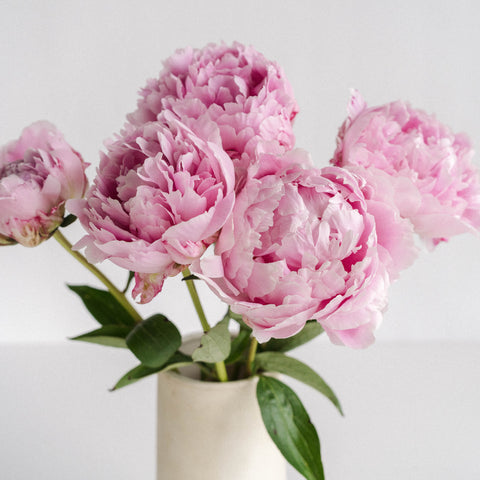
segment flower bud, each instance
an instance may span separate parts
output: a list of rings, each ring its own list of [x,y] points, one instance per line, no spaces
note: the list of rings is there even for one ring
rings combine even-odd
[[[62,135],[53,125],[45,121],[39,121],[24,129],[19,139],[11,142],[0,149],[0,246],[18,243],[28,247],[33,247],[48,239],[63,221],[65,209],[66,199],[82,197],[86,189],[87,181],[84,171],[88,164],[83,161],[82,157],[67,144]]]

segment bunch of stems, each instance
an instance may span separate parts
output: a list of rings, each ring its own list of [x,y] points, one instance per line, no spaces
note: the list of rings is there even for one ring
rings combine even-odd
[[[125,292],[118,289],[98,268],[93,265],[79,252],[73,249],[71,244],[61,232],[57,229],[53,236],[63,248],[100,280],[112,295],[130,314],[137,323],[144,321],[141,316],[126,297]],[[187,267],[182,272],[188,290],[203,330],[206,334],[211,328],[207,319],[194,282],[191,273]],[[252,337],[247,360],[247,373],[250,377],[253,372],[253,365],[258,343],[256,339]],[[215,370],[219,381],[224,382],[228,381],[228,376],[225,361],[215,362]]]

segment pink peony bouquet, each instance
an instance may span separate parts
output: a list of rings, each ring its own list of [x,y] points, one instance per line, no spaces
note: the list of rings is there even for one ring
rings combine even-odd
[[[235,43],[180,50],[164,62],[162,73],[142,88],[136,110],[128,115],[124,128],[106,144],[93,184],[87,186],[84,160],[49,122],[38,122],[25,129],[19,139],[0,149],[0,245],[20,244],[33,247],[52,236],[107,287],[70,286],[99,323],[99,328],[74,339],[129,349],[140,363],[118,380],[115,390],[146,376],[194,363],[200,367],[205,381],[226,382],[259,375],[257,397],[266,428],[285,458],[307,479],[324,478],[318,435],[298,397],[284,382],[265,374],[279,372],[315,387],[343,413],[336,395],[316,372],[285,353],[325,332],[334,344],[363,349],[373,343],[388,302],[388,287],[417,257],[422,240],[430,249],[458,234],[480,230],[480,179],[472,161],[472,147],[466,135],[456,134],[433,117],[400,101],[377,107],[368,107],[358,92],[353,91],[346,120],[338,131],[337,146],[329,165],[316,169],[306,151],[296,148],[292,125],[298,109],[291,87],[280,67],[250,47]],[[143,304],[154,300],[169,277],[179,276],[187,286],[204,332],[193,355],[182,353],[180,327],[160,314],[143,319],[129,297]],[[225,316],[213,325],[206,318],[194,283],[203,280],[226,306]],[[118,288],[94,265],[107,259],[127,272],[126,286]],[[61,231],[78,217],[86,234],[72,246]],[[277,435],[275,424],[265,419],[277,417],[289,419],[283,436]],[[266,392],[284,400],[275,403]]]

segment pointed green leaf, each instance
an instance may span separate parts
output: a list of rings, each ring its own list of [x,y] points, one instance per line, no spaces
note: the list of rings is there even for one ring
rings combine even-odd
[[[289,357],[282,353],[278,352],[263,352],[256,355],[256,367],[268,372],[277,372],[287,375],[308,385],[314,388],[327,397],[334,405],[343,416],[343,412],[340,403],[334,392],[328,385],[315,371],[305,364],[295,358]]]
[[[324,480],[324,476],[320,450],[320,442],[316,431],[303,405],[297,395],[286,385],[274,378],[264,376],[260,376],[257,386],[257,399],[265,426],[270,436],[288,462],[308,480]]]
[[[230,334],[228,328],[228,319],[224,319],[212,328],[201,337],[201,345],[193,352],[192,357],[195,362],[199,362],[214,363],[223,361],[229,356],[231,348]]]
[[[243,318],[241,314],[234,313],[233,311],[229,310],[229,317],[236,321],[242,321],[243,323]]]
[[[135,321],[130,314],[115,298],[110,292],[83,285],[68,285],[69,288],[79,296],[88,310],[97,321],[102,325],[124,325],[131,326],[135,325]]]
[[[291,337],[283,339],[273,339],[260,346],[261,351],[274,351],[285,352],[301,346],[314,338],[324,332],[322,327],[316,320],[309,320],[301,331]]]
[[[240,324],[241,327],[250,328],[243,322],[243,318],[242,315],[234,313],[231,309],[230,307],[229,307],[225,316],[226,317],[230,318],[236,321]]]
[[[131,271],[129,271],[129,275],[128,276],[126,285],[123,291],[124,295],[128,290],[129,288],[131,283],[135,276],[135,272]]]
[[[82,341],[120,348],[127,348],[125,339],[132,329],[132,327],[120,325],[107,325],[93,331],[71,338],[71,340]]]
[[[7,237],[3,235],[0,235],[0,246],[5,246],[16,245],[18,242],[12,238]]]
[[[126,339],[127,346],[144,365],[149,367],[156,368],[163,366],[177,350],[181,344],[181,336],[178,330],[173,323],[168,320],[164,315],[156,314],[143,321],[135,326]]]
[[[113,391],[129,385],[143,378],[156,373],[160,371],[163,367],[154,368],[150,367],[141,364],[132,369],[119,379],[115,386],[110,389],[110,391]]]
[[[137,381],[150,375],[155,374],[161,371],[166,371],[189,365],[193,363],[192,358],[180,352],[176,352],[167,363],[160,367],[153,368],[141,364],[126,373],[115,385],[110,391],[113,391],[136,382]]]
[[[63,228],[68,226],[75,222],[77,219],[78,218],[74,215],[72,214],[68,214],[63,220],[60,226],[61,227]]]
[[[241,331],[243,330],[249,332],[250,335],[252,333],[252,329],[244,322],[242,316],[240,315],[235,314],[229,310],[228,310],[223,319],[231,319],[235,321],[239,326]]]
[[[199,277],[193,274],[189,274],[191,275],[188,275],[182,278],[182,281],[195,280],[199,280]]]

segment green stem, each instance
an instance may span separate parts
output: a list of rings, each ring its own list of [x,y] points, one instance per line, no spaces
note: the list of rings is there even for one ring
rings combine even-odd
[[[116,288],[114,284],[100,271],[93,265],[89,263],[85,257],[77,251],[73,250],[70,242],[65,238],[58,228],[53,236],[60,244],[67,251],[77,260],[99,279],[107,288],[109,291],[115,298],[130,314],[134,320],[139,324],[143,319],[126,298],[124,294]]]
[[[201,324],[204,332],[208,332],[211,328],[208,322],[201,303],[196,287],[191,279],[185,280],[188,290],[192,299],[193,303]],[[187,266],[182,272],[184,278],[191,276],[191,273]]]
[[[215,367],[218,377],[221,382],[228,382],[228,376],[225,363],[223,361],[221,362],[217,362],[215,363]]]
[[[248,354],[247,363],[247,372],[248,376],[252,376],[253,372],[253,366],[257,349],[258,345],[258,340],[254,337],[252,337]]]
[[[208,332],[211,328],[208,322],[205,314],[199,297],[198,292],[194,283],[192,279],[186,279],[185,282],[193,302],[196,311],[204,332]],[[218,377],[221,382],[225,382],[228,381],[228,377],[225,364],[222,360],[222,362],[216,362],[215,367]],[[182,272],[184,278],[191,276],[191,273],[187,266]]]

